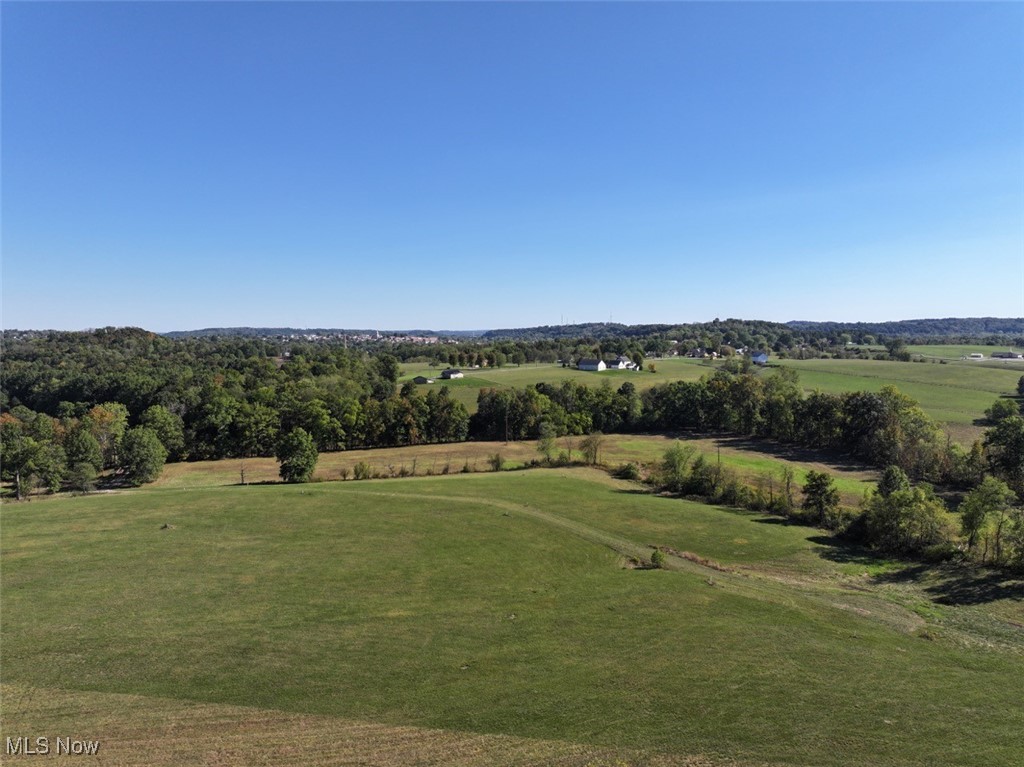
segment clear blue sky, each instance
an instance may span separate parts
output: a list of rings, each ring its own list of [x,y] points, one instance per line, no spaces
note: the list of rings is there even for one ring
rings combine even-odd
[[[578,321],[685,322],[727,317],[856,321],[955,316],[1024,316],[1024,3],[680,3],[620,4],[66,3],[2,2],[2,259],[4,328],[79,328],[130,324],[160,331],[231,325],[475,329]]]

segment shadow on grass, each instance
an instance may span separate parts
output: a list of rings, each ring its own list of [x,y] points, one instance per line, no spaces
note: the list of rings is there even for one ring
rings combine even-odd
[[[836,452],[802,447],[798,445],[784,444],[767,440],[762,440],[745,437],[708,435],[716,438],[717,442],[723,446],[742,451],[762,454],[789,461],[804,463],[824,463],[840,471],[855,472],[874,472],[873,468],[846,455]]]
[[[820,534],[808,537],[808,541],[823,547],[819,552],[820,556],[827,560],[841,564],[853,564],[867,567],[884,565],[890,563],[890,559],[883,557],[865,547],[854,544],[835,535]]]
[[[876,576],[876,583],[911,583],[919,585],[940,605],[977,605],[1005,599],[1024,601],[1024,578],[1012,572],[991,569],[913,564],[898,571]]]

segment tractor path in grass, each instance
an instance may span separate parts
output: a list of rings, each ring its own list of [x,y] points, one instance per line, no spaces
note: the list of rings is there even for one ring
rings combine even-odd
[[[655,543],[644,544],[551,511],[544,510],[525,504],[479,495],[443,495],[377,491],[351,488],[349,492],[358,495],[383,498],[439,501],[490,506],[507,514],[520,514],[561,529],[581,539],[610,549],[632,563],[649,563],[655,547],[663,551],[664,561],[661,569],[698,576],[713,588],[726,588],[747,597],[792,607],[797,605],[799,599],[810,599],[816,603],[880,622],[901,633],[912,634],[924,628],[925,622],[917,615],[866,587],[851,588],[850,584],[825,582],[808,578],[795,578],[790,574],[748,566],[741,570],[721,565],[705,558],[698,552],[681,551]]]

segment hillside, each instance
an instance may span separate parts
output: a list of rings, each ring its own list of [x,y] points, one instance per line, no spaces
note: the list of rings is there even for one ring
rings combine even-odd
[[[844,548],[819,532],[768,517],[644,494],[599,472],[579,469],[306,485],[141,490],[3,507],[4,733],[74,731],[102,741],[105,764],[195,764],[197,742],[224,764],[267,763],[261,733],[289,732],[288,762],[343,765],[347,753],[382,764],[684,765],[706,767],[945,765],[1015,765],[1022,746],[1024,665],[1020,582],[961,578]],[[654,544],[668,552],[665,571],[633,569],[629,562],[648,558]],[[226,727],[223,743],[208,740],[209,727]],[[160,711],[174,727],[153,720]]]

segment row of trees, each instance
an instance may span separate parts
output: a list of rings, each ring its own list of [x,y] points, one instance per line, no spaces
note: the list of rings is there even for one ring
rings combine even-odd
[[[638,394],[631,381],[613,391],[607,383],[591,388],[570,381],[517,390],[481,390],[478,399],[478,412],[470,419],[470,435],[475,438],[517,440],[539,437],[543,429],[553,430],[556,435],[642,431],[718,431],[769,438],[813,448],[844,452],[880,468],[894,464],[915,479],[941,483],[967,490],[979,485],[987,471],[998,477],[1024,498],[1024,421],[1013,399],[984,438],[966,449],[948,439],[938,425],[910,398],[888,385],[877,392],[803,393],[794,371],[782,369],[770,375],[731,374],[721,370],[699,381],[669,383]]]
[[[1004,481],[989,475],[964,496],[954,513],[928,483],[913,485],[905,472],[897,466],[886,467],[875,489],[866,494],[858,508],[843,507],[833,478],[825,472],[808,471],[802,487],[802,501],[797,504],[793,469],[787,467],[757,478],[754,484],[742,483],[733,471],[704,459],[692,446],[677,442],[667,450],[651,480],[665,491],[759,511],[767,511],[837,532],[844,537],[891,555],[935,561],[957,559],[991,565],[1024,568],[1024,512],[1016,494]]]

